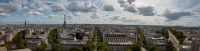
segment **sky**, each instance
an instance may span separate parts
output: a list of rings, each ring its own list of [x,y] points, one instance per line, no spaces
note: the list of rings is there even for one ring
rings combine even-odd
[[[66,16],[66,20],[67,24],[114,24],[135,25],[165,25],[174,26],[178,25],[185,26],[200,26],[200,0],[0,0],[0,24],[24,24],[25,20],[28,24],[63,24],[64,19],[64,15]]]

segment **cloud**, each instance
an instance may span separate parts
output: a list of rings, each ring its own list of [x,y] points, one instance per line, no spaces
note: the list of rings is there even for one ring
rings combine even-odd
[[[167,21],[172,21],[177,20],[182,17],[185,16],[190,16],[194,15],[190,12],[184,12],[182,11],[178,12],[174,12],[167,10],[166,10],[164,14],[163,12],[163,16],[167,18]]]
[[[0,17],[8,17],[9,15],[10,14],[4,13],[0,13]]]
[[[154,8],[150,6],[146,7],[142,7],[138,8],[139,12],[139,14],[140,14],[144,16],[152,16],[156,14],[152,11],[154,11]]]
[[[101,18],[95,13],[93,13],[92,16],[89,16],[93,19],[96,19]]]
[[[31,15],[43,15],[43,14],[37,11],[29,11],[28,14]]]
[[[118,0],[118,4],[119,3],[121,7],[123,7],[127,6],[127,2],[123,0]]]
[[[135,0],[129,0],[127,1],[129,4],[133,4],[131,3],[136,1]]]
[[[24,6],[23,9],[27,11],[30,11],[37,10],[37,6],[33,3],[29,4],[28,6]]]
[[[95,12],[97,9],[96,5],[92,4],[93,3],[89,3],[79,2],[78,1],[70,3],[67,7],[68,10],[74,12]]]
[[[104,11],[114,11],[114,7],[111,5],[104,5],[103,9],[104,7]]]
[[[51,11],[54,12],[64,11],[65,10],[65,6],[62,4],[54,4],[49,7],[51,7]]]
[[[135,23],[140,20],[132,19],[128,19],[124,17],[124,18],[119,19],[123,22],[126,22]]]
[[[125,9],[122,10],[134,13],[137,13],[137,9],[135,5],[133,4],[128,4],[128,1],[130,3],[134,2],[132,0],[126,1],[122,0],[118,0],[118,3],[121,4],[119,5]]]
[[[10,2],[8,3],[0,3],[0,9],[1,9],[7,13],[11,13],[16,12],[21,10],[22,8],[21,4],[18,4]]]
[[[137,13],[137,11],[135,7],[133,6],[126,6],[125,8],[124,6],[124,11],[132,12],[133,13]]]
[[[111,20],[119,20],[119,17],[121,16],[115,16],[111,18],[109,19]]]
[[[21,4],[25,5],[29,3],[28,2],[27,0],[13,0],[12,2],[17,4]]]
[[[62,17],[63,19],[64,15],[52,14],[51,14],[46,17],[48,18],[53,18]]]

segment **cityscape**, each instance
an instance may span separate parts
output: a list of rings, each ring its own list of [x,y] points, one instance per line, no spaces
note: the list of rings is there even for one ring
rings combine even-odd
[[[151,0],[153,1],[145,0],[0,0],[0,51],[200,51],[200,12],[199,7],[200,9],[200,0],[167,0],[166,1],[162,0]]]

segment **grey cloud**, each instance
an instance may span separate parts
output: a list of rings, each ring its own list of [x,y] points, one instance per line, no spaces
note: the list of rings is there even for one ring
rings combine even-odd
[[[104,5],[103,9],[104,7],[104,11],[114,11],[114,7],[111,5]]]
[[[139,14],[140,14],[144,16],[152,16],[156,14],[152,11],[154,11],[154,8],[150,6],[146,7],[142,7],[138,8],[139,12]]]
[[[68,5],[67,8],[69,11],[76,12],[94,12],[98,9],[97,8],[94,4],[90,3],[79,2],[77,1],[78,2],[73,2]]]
[[[129,0],[127,1],[129,4],[133,4],[131,3],[136,1],[135,0]]]
[[[137,13],[137,9],[134,4],[131,4],[131,3],[135,1],[131,0],[127,1],[122,0],[118,0],[118,2],[120,5],[120,6],[124,8],[124,11],[132,12],[133,13]],[[129,5],[128,2],[130,3]]]
[[[119,17],[121,16],[115,16],[111,18],[109,19],[111,20],[119,20]]]
[[[89,16],[93,19],[96,19],[97,18],[98,20],[99,16],[95,13],[93,14],[91,15],[93,16]]]
[[[126,1],[122,1],[118,0],[118,4],[119,3],[121,7],[125,7],[127,4],[127,2]]]
[[[65,10],[65,6],[61,4],[53,4],[55,5],[51,5],[51,11],[54,12],[64,11]]]
[[[166,10],[164,14],[163,12],[163,16],[167,18],[167,21],[172,21],[177,20],[182,17],[185,16],[191,16],[193,14],[190,12],[172,12],[168,10],[167,11]]]
[[[0,3],[0,9],[1,9],[7,13],[11,13],[16,12],[21,10],[22,8],[21,4],[16,4],[11,2],[6,4],[4,3]]]
[[[133,13],[137,13],[137,11],[135,7],[133,6],[126,6],[125,8],[124,6],[124,11],[132,12]]]
[[[123,18],[119,19],[123,22],[128,22],[135,23],[140,20],[131,19]]]
[[[27,0],[13,0],[12,2],[14,3],[26,5],[28,2]]]

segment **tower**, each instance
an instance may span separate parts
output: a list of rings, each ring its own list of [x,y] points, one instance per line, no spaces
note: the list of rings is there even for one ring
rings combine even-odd
[[[64,15],[64,22],[63,27],[66,28],[66,15]]]
[[[26,22],[25,20],[25,24],[26,26]]]

